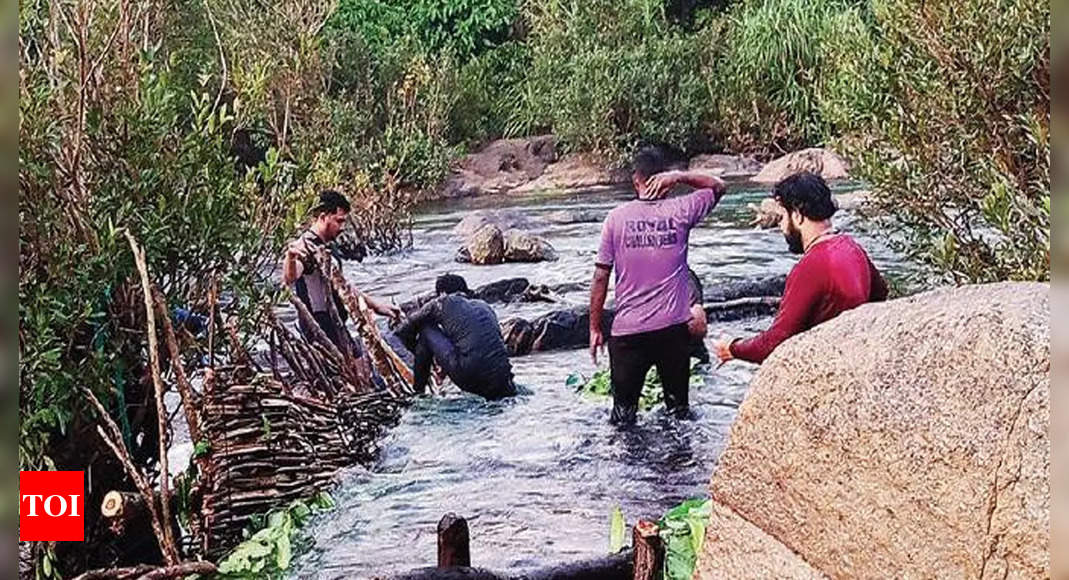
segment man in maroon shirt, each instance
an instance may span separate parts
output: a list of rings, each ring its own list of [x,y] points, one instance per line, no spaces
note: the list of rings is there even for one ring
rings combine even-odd
[[[763,362],[777,346],[792,336],[807,330],[863,303],[886,300],[887,285],[862,248],[851,236],[834,232],[831,219],[837,207],[823,178],[813,173],[803,172],[783,179],[773,188],[773,196],[785,210],[779,224],[791,252],[804,255],[789,274],[778,312],[770,328],[757,336],[748,339],[720,340],[715,342],[715,352],[722,362],[735,358],[757,363]]]

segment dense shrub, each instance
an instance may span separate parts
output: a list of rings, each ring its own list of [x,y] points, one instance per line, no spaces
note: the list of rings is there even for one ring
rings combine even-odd
[[[654,0],[595,1],[589,2],[531,2],[526,5],[532,65],[522,103],[530,109],[519,130],[525,132],[541,127],[551,127],[568,148],[615,154],[632,149],[638,142],[655,141],[683,147],[699,136],[712,108],[709,86],[702,73],[703,46],[693,36],[667,22],[662,3]]]
[[[870,182],[884,211],[910,238],[906,250],[935,265],[956,281],[1049,280],[1050,214],[1050,4],[1021,1],[970,0],[953,4],[898,0],[874,0],[872,6],[876,33],[869,43],[848,43],[838,49],[846,73],[827,97],[825,112],[844,131],[840,146],[857,163],[856,174]]]
[[[456,91],[450,114],[450,139],[454,142],[476,145],[501,136],[519,136],[538,133],[548,130],[547,126],[539,126],[536,120],[529,118],[530,109],[525,99],[526,79],[531,66],[531,55],[527,45],[519,42],[508,42],[485,52],[467,62],[458,72]]]
[[[463,62],[508,39],[518,13],[516,0],[341,0],[330,24],[333,29],[358,31],[368,45],[377,52],[408,36],[418,42],[428,54],[449,53]]]
[[[869,33],[863,21],[861,8],[845,0],[742,0],[729,10],[723,42],[710,45],[710,50],[718,52],[715,69],[711,71],[719,106],[719,122],[730,147],[736,150],[779,153],[823,142],[834,133],[834,127],[822,113],[821,100],[827,86],[838,82],[840,63],[833,47],[867,38]]]

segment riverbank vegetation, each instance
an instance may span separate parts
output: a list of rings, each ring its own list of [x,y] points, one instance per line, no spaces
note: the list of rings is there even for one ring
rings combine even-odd
[[[20,469],[83,469],[92,462],[96,488],[121,483],[123,470],[99,439],[80,386],[92,390],[113,416],[135,463],[158,480],[159,441],[140,283],[126,233],[138,240],[166,305],[223,314],[249,330],[262,326],[263,304],[274,300],[273,272],[283,240],[294,232],[319,188],[338,187],[354,201],[354,229],[373,252],[405,247],[411,208],[440,185],[455,158],[496,138],[555,133],[564,151],[596,153],[619,162],[642,143],[664,143],[691,154],[720,151],[770,156],[803,146],[828,144],[855,162],[854,174],[869,184],[888,224],[905,233],[906,249],[959,282],[1049,278],[1050,123],[1049,4],[1020,0],[935,3],[906,0],[325,0],[274,2],[183,0],[164,5],[136,0],[30,0],[19,5]],[[112,552],[65,547],[60,559],[47,558],[49,573],[66,574],[107,564]],[[223,341],[194,343],[201,356],[213,357]],[[191,373],[201,357],[182,361]]]

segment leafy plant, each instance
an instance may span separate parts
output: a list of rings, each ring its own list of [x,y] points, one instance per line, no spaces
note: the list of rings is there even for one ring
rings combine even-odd
[[[1050,5],[1023,1],[972,0],[954,4],[929,4],[907,0],[874,0],[872,6],[873,33],[866,39],[843,40],[835,49],[845,72],[822,105],[826,115],[842,130],[838,146],[855,161],[855,173],[871,183],[878,206],[888,218],[887,224],[906,234],[903,250],[937,267],[954,283],[1005,280],[1050,280]]]
[[[706,524],[711,514],[712,502],[708,499],[695,498],[687,500],[670,510],[657,522],[660,530],[660,535],[665,545],[664,579],[669,580],[688,580],[693,577],[696,560],[704,541]]]
[[[565,382],[566,386],[585,396],[597,399],[613,396],[609,369],[598,369],[589,379],[577,371],[569,374]],[[651,409],[664,401],[663,388],[659,375],[655,367],[651,367],[645,376],[643,388],[639,400],[639,409],[645,411]],[[701,366],[696,360],[692,360],[690,376],[690,387],[699,387],[705,384]]]
[[[324,491],[307,501],[296,500],[285,508],[270,512],[265,518],[265,525],[232,550],[218,565],[218,577],[226,579],[277,578],[285,577],[294,557],[308,547],[307,543],[296,542],[297,532],[312,516],[335,507],[333,499]]]
[[[615,506],[611,513],[610,520],[610,528],[609,551],[612,554],[618,553],[626,544],[626,535],[627,531],[626,524],[622,510],[619,506]]]
[[[703,545],[707,523],[711,515],[712,503],[709,499],[691,498],[668,510],[656,523],[659,530],[659,535],[665,546],[665,555],[663,573],[664,580],[690,580],[693,576],[697,558]],[[616,553],[624,546],[625,526],[622,510],[618,506],[613,509],[610,525],[610,553]]]

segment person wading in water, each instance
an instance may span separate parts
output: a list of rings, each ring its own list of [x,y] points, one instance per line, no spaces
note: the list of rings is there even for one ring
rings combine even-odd
[[[328,297],[329,282],[319,266],[316,256],[318,249],[323,248],[329,259],[336,259],[330,252],[329,246],[341,233],[350,211],[350,205],[347,199],[336,191],[327,190],[320,193],[318,205],[312,210],[313,224],[288,245],[283,262],[282,275],[283,283],[291,286],[301,301],[307,306],[315,321],[331,341],[340,349],[350,348],[357,358],[363,354],[358,344],[351,339],[344,326],[348,313],[339,295],[334,291]],[[361,293],[370,308],[378,314],[396,319],[400,318],[401,312],[399,308]],[[334,322],[329,312],[328,299],[333,301],[342,324],[340,329]],[[301,332],[308,339],[311,331],[301,319],[299,323]],[[341,268],[340,259],[335,266]]]
[[[864,303],[886,300],[888,292],[886,283],[863,249],[851,236],[835,232],[831,219],[837,208],[827,185],[821,176],[806,171],[783,179],[773,188],[773,196],[785,210],[781,217],[780,225],[790,252],[804,255],[788,275],[784,292],[777,314],[770,328],[757,336],[742,340],[720,339],[714,343],[714,351],[722,363],[735,358],[760,364],[785,340]]]
[[[692,317],[687,258],[689,233],[719,201],[725,190],[724,182],[711,174],[688,171],[669,171],[666,157],[659,149],[648,147],[639,151],[634,160],[632,179],[638,198],[613,209],[604,222],[590,295],[590,353],[596,365],[598,352],[605,344],[602,328],[602,318],[610,274],[615,270],[615,313],[608,342],[613,408],[610,421],[616,424],[634,424],[645,375],[651,366],[656,366],[662,381],[665,402],[669,412],[678,417],[689,416],[689,359],[691,336],[688,324]],[[670,199],[662,199],[679,182],[699,189],[691,194]]]

